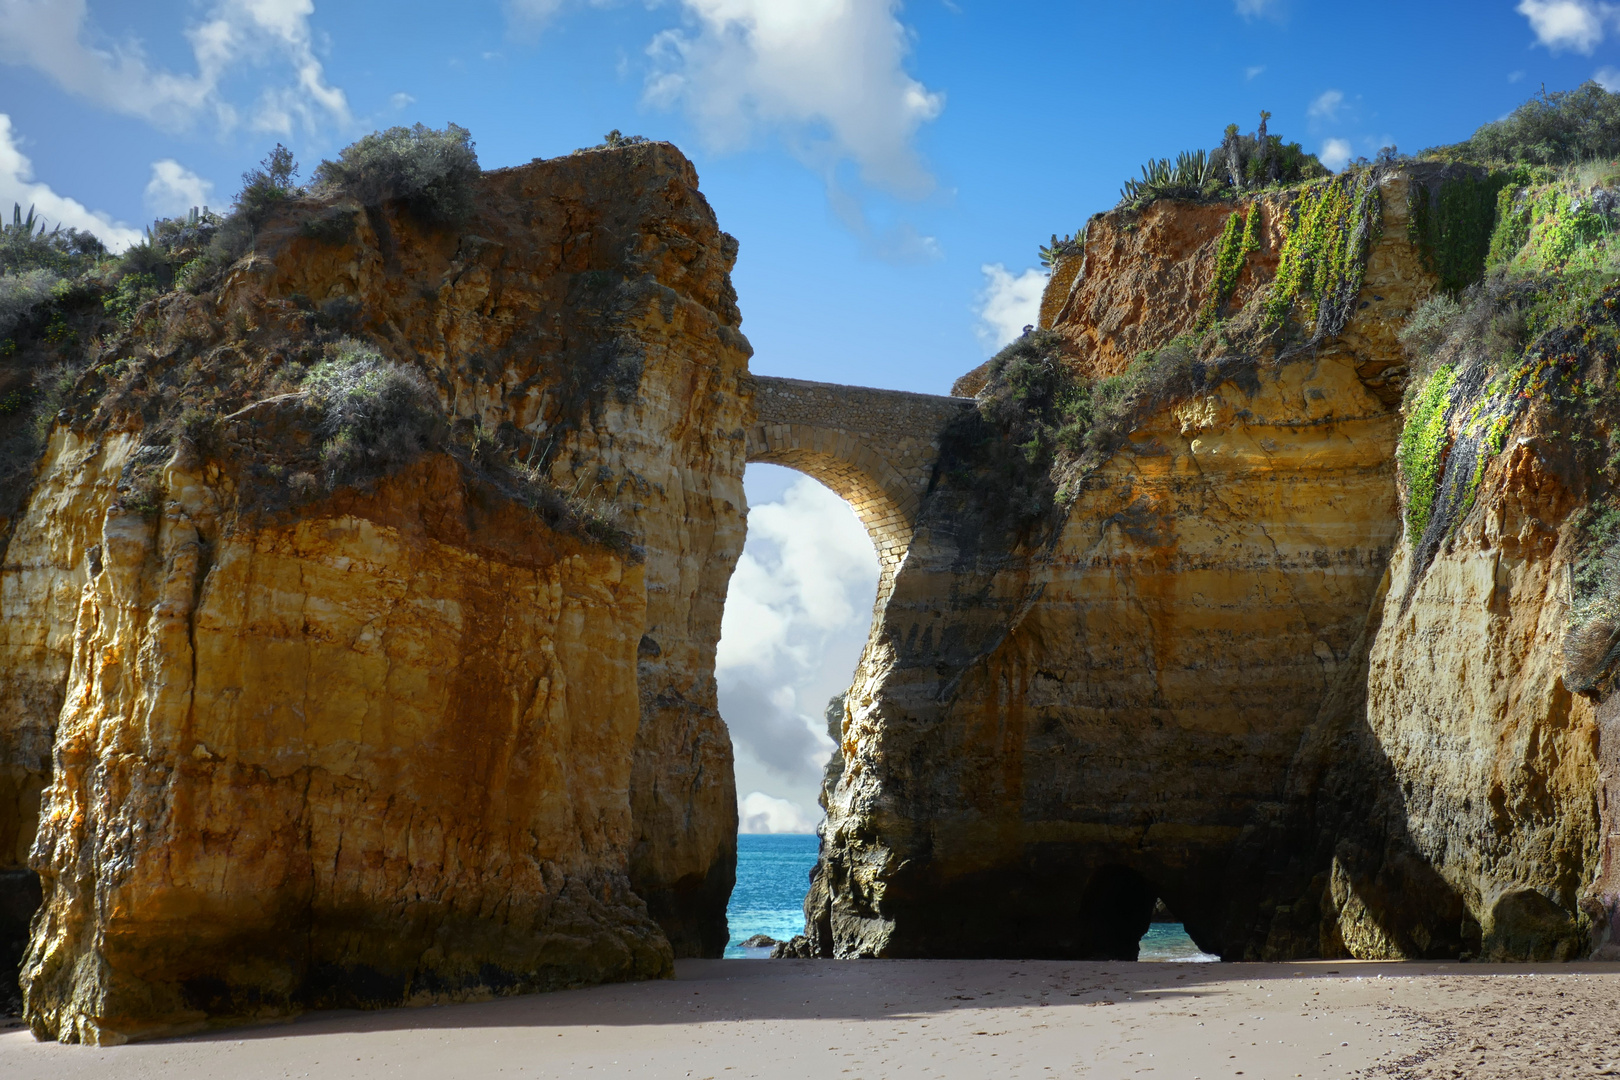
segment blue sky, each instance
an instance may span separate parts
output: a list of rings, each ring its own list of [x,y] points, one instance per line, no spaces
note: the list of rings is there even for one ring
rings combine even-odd
[[[1324,3],[1311,0],[1141,0],[1137,3],[899,0],[345,0],[0,0],[0,206],[17,200],[118,241],[149,220],[201,201],[227,206],[242,174],[280,140],[309,168],[364,133],[394,123],[455,121],[471,129],[486,168],[594,145],[609,128],[677,142],[694,160],[723,227],[742,241],[735,281],[758,372],[940,393],[1027,320],[1039,286],[1036,245],[1114,204],[1120,183],[1148,158],[1215,143],[1230,121],[1251,130],[1262,107],[1273,112],[1270,128],[1337,163],[1390,142],[1408,150],[1460,139],[1545,86],[1563,90],[1591,77],[1620,88],[1620,9],[1590,0]],[[797,642],[783,663],[755,674],[791,722],[818,729],[822,692],[854,664],[868,608],[852,600],[842,628],[778,573],[766,591]],[[833,545],[849,538],[846,514],[779,470],[750,470],[751,499],[799,516],[774,523],[778,538],[822,528]],[[786,799],[813,817],[815,738],[801,767],[782,766],[770,746],[754,753],[737,720],[743,788]],[[785,549],[756,530],[749,551],[760,567],[783,567]],[[871,570],[853,556],[826,570],[857,593]]]

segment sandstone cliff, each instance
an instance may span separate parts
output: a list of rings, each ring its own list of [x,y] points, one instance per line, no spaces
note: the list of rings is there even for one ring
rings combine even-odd
[[[1590,488],[1554,445],[1559,413],[1521,421],[1508,454],[1459,454],[1451,468],[1480,493],[1454,534],[1407,540],[1395,455],[1407,366],[1396,333],[1436,285],[1410,228],[1413,201],[1455,173],[1425,166],[1383,175],[1377,235],[1344,322],[1277,346],[1252,330],[1280,288],[1278,247],[1302,218],[1288,191],[1233,207],[1164,202],[1093,218],[1080,248],[1058,262],[1042,310],[1043,326],[1067,341],[1068,363],[1093,380],[1137,369],[1129,362],[1229,313],[1232,341],[1210,330],[1179,392],[1146,401],[1113,442],[1094,440],[1057,490],[1057,516],[1020,525],[958,465],[946,459],[846,701],[841,758],[799,952],[826,956],[1019,955],[1132,958],[1156,898],[1163,898],[1202,946],[1231,958],[1477,956],[1504,959],[1585,955],[1592,930],[1613,916],[1615,886],[1591,887],[1611,815],[1599,802],[1599,719],[1565,669],[1572,517]],[[1227,299],[1211,298],[1226,220],[1259,210],[1263,225],[1229,271]],[[1477,399],[1459,396],[1449,416],[1457,429],[1478,419]],[[987,392],[988,366],[958,383],[958,391]]]
[[[1420,536],[1404,535],[1368,621],[1366,659],[1326,702],[1291,771],[1288,809],[1257,827],[1233,885],[1244,956],[1454,957],[1511,960],[1613,955],[1615,814],[1603,760],[1612,757],[1614,732],[1601,721],[1609,712],[1612,623],[1573,619],[1572,597],[1590,552],[1594,505],[1613,482],[1593,434],[1613,427],[1606,408],[1583,409],[1571,389],[1587,379],[1602,383],[1612,356],[1591,367],[1581,349],[1563,353],[1565,389],[1539,401],[1519,377],[1486,384],[1483,357],[1462,357],[1466,372],[1441,420],[1447,460],[1436,517]]]
[[[746,345],[727,274],[736,255],[674,148],[649,143],[483,174],[472,219],[454,229],[426,228],[402,210],[328,200],[293,204],[260,228],[255,251],[215,291],[157,299],[95,356],[54,434],[4,558],[0,837],[11,868],[29,847],[45,893],[23,974],[30,1022],[39,1036],[105,1042],[321,1005],[427,1001],[669,973],[671,956],[719,952],[735,856],[730,745],[716,710],[712,660],[725,584],[742,544]],[[436,436],[397,464],[347,484],[327,482],[317,411],[297,380],[333,340],[361,340],[428,379]]]

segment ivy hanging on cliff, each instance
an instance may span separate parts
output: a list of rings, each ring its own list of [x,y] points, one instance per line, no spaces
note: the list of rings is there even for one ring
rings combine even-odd
[[[1368,255],[1380,232],[1382,219],[1381,169],[1367,167],[1304,187],[1295,200],[1265,316],[1267,324],[1279,328],[1293,315],[1301,325],[1311,327],[1310,341],[1316,342],[1337,335],[1349,320],[1361,288]]]
[[[1447,436],[1446,416],[1451,402],[1450,395],[1456,380],[1456,367],[1448,364],[1436,369],[1425,384],[1408,416],[1399,441],[1397,459],[1406,488],[1406,528],[1408,539],[1415,544],[1427,529],[1443,465]]]
[[[1259,232],[1262,214],[1259,202],[1251,203],[1247,213],[1240,209],[1228,217],[1217,245],[1215,262],[1208,291],[1195,325],[1200,328],[1206,327],[1218,319],[1234,291],[1248,255],[1260,248]]]
[[[1505,171],[1482,175],[1468,172],[1458,175],[1444,175],[1429,184],[1414,180],[1410,188],[1408,228],[1409,238],[1419,252],[1426,269],[1438,277],[1441,288],[1453,296],[1480,279],[1486,267],[1498,211],[1499,195],[1514,177]]]

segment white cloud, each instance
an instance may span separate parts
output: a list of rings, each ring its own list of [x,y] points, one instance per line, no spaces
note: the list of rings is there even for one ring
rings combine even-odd
[[[1352,154],[1352,146],[1346,139],[1330,138],[1324,142],[1318,156],[1324,166],[1331,170],[1336,171],[1343,169],[1348,162]]]
[[[944,107],[944,94],[931,91],[903,70],[910,43],[908,32],[896,17],[900,0],[681,0],[693,26],[659,33],[647,50],[655,65],[645,90],[651,104],[682,110],[711,147],[720,150],[740,149],[765,132],[775,132],[800,159],[830,178],[840,162],[853,161],[864,182],[906,197],[922,197],[933,189],[933,179],[913,144],[919,127],[936,118]]]
[[[1590,0],[1521,0],[1515,9],[1527,18],[1539,42],[1555,53],[1567,49],[1589,55],[1604,38],[1604,21],[1616,12],[1611,5]]]
[[[898,264],[914,264],[934,261],[944,257],[937,238],[923,234],[911,223],[902,221],[881,229],[874,226],[861,199],[845,189],[830,174],[826,176],[828,201],[835,215],[858,239],[867,254],[887,262]]]
[[[1336,122],[1339,118],[1339,113],[1344,101],[1344,95],[1342,91],[1335,89],[1329,89],[1314,99],[1308,108],[1307,113],[1312,120],[1332,122]]]
[[[1275,17],[1282,15],[1283,0],[1234,0],[1234,6],[1237,13],[1247,19],[1266,16]]]
[[[547,25],[565,5],[566,0],[507,0],[505,6],[509,21],[516,29],[535,31]]]
[[[175,216],[185,214],[193,207],[202,207],[209,204],[214,185],[170,158],[152,163],[152,176],[145,190],[145,201],[148,212],[160,216]]]
[[[811,818],[797,804],[784,799],[776,798],[755,790],[739,801],[739,832],[745,834],[814,833],[821,815]]]
[[[1267,68],[1263,65],[1248,66],[1245,70],[1245,77],[1247,81],[1251,81],[1263,73]]]
[[[868,629],[879,569],[871,541],[846,502],[813,480],[799,476],[778,500],[750,507],[747,541],[727,593],[716,663],[721,712],[736,744],[774,776],[811,791],[834,744],[826,736],[823,715],[828,697],[846,687]]]
[[[1605,89],[1613,93],[1620,93],[1620,69],[1610,66],[1606,66],[1599,69],[1594,73],[1593,78]]]
[[[1048,279],[1048,273],[1031,267],[1015,277],[1001,263],[980,266],[987,281],[979,295],[977,312],[979,321],[976,332],[986,352],[993,352],[1020,336],[1024,327],[1037,323],[1041,298]]]
[[[104,212],[90,210],[76,200],[57,194],[48,185],[34,180],[32,163],[21,151],[14,136],[10,117],[0,112],[0,211],[9,216],[14,203],[25,211],[32,206],[51,228],[59,224],[92,232],[114,251],[120,251],[141,239],[142,232],[115,221]]]
[[[216,0],[205,20],[184,29],[196,64],[195,74],[177,74],[152,67],[139,40],[104,43],[92,25],[85,0],[0,0],[0,61],[37,70],[66,90],[116,112],[141,118],[167,128],[184,128],[208,113],[226,130],[239,123],[238,109],[221,94],[221,82],[247,65],[277,65],[291,69],[292,81],[264,89],[249,124],[260,131],[289,133],[296,122],[309,129],[323,119],[347,124],[350,116],[344,92],[326,82],[322,66],[314,54],[309,19],[314,10],[313,0]]]
[[[401,110],[405,108],[409,105],[415,103],[416,99],[410,94],[403,92],[396,92],[390,96],[389,102],[391,107],[396,110]]]

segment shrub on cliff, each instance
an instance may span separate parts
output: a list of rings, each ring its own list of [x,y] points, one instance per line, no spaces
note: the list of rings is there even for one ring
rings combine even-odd
[[[0,219],[0,273],[21,274],[36,270],[45,270],[62,277],[72,277],[91,269],[106,256],[106,247],[91,233],[58,225],[47,231],[45,221],[37,216],[32,206],[24,216],[20,204],[14,203],[12,222],[6,224]]]
[[[277,209],[303,193],[296,181],[299,168],[290,150],[278,143],[256,168],[243,174],[243,186],[235,199],[235,213],[243,215],[256,230]]]
[[[367,206],[379,206],[388,201],[397,202],[430,224],[452,224],[466,218],[472,211],[473,185],[481,171],[469,130],[450,123],[440,132],[419,123],[411,127],[397,127],[368,135],[343,150],[336,161],[323,161],[313,174],[317,189],[345,192]]]
[[[243,185],[233,200],[232,212],[224,216],[193,206],[188,215],[159,220],[149,229],[143,242],[127,251],[122,262],[127,273],[151,275],[160,290],[181,289],[195,293],[211,287],[223,271],[252,249],[259,229],[279,210],[305,194],[297,182],[298,166],[290,150],[278,143],[257,167],[242,174]]]
[[[1281,137],[1268,132],[1269,112],[1262,110],[1257,130],[1247,135],[1241,135],[1237,124],[1226,127],[1221,145],[1210,154],[1211,168],[1236,192],[1281,184],[1286,185],[1325,176],[1329,173],[1316,156],[1306,152],[1298,142],[1284,143]]]
[[[57,286],[62,282],[62,278],[50,269],[37,268],[18,273],[0,274],[0,338],[7,337],[39,308],[50,301]]]
[[[1073,376],[1063,363],[1064,341],[1059,335],[1041,329],[1024,334],[998,352],[989,363],[986,387],[979,397],[978,410],[1017,450],[1028,465],[1046,466],[1066,428],[1089,420],[1089,398],[1085,384]]]
[[[1119,375],[1093,380],[1077,374],[1066,359],[1067,342],[1059,335],[1045,330],[1030,331],[1004,348],[986,365],[987,382],[978,396],[978,408],[949,429],[942,457],[955,482],[973,488],[997,516],[1020,528],[1070,500],[1080,476],[1110,455],[1143,417],[1170,402],[1195,396],[1221,380],[1236,377],[1252,361],[1243,353],[1231,352],[1221,330],[1211,329],[1179,337],[1158,348],[1140,353]]]
[[[1141,179],[1127,179],[1121,190],[1120,206],[1139,208],[1161,198],[1200,199],[1227,198],[1237,193],[1280,185],[1289,185],[1329,175],[1326,168],[1297,142],[1289,143],[1266,131],[1270,113],[1262,111],[1258,130],[1244,136],[1236,124],[1228,125],[1220,145],[1213,150],[1182,151],[1173,163],[1170,159],[1153,159],[1143,166]]]
[[[321,454],[327,487],[334,488],[397,471],[432,447],[443,429],[443,419],[436,396],[419,370],[385,360],[374,348],[347,337],[327,347],[327,357],[310,369],[302,385],[323,416],[318,430],[323,439]]]
[[[1594,81],[1588,81],[1571,91],[1540,92],[1505,118],[1481,126],[1466,142],[1426,150],[1423,156],[1453,160],[1561,165],[1620,156],[1620,95],[1611,93]]]

